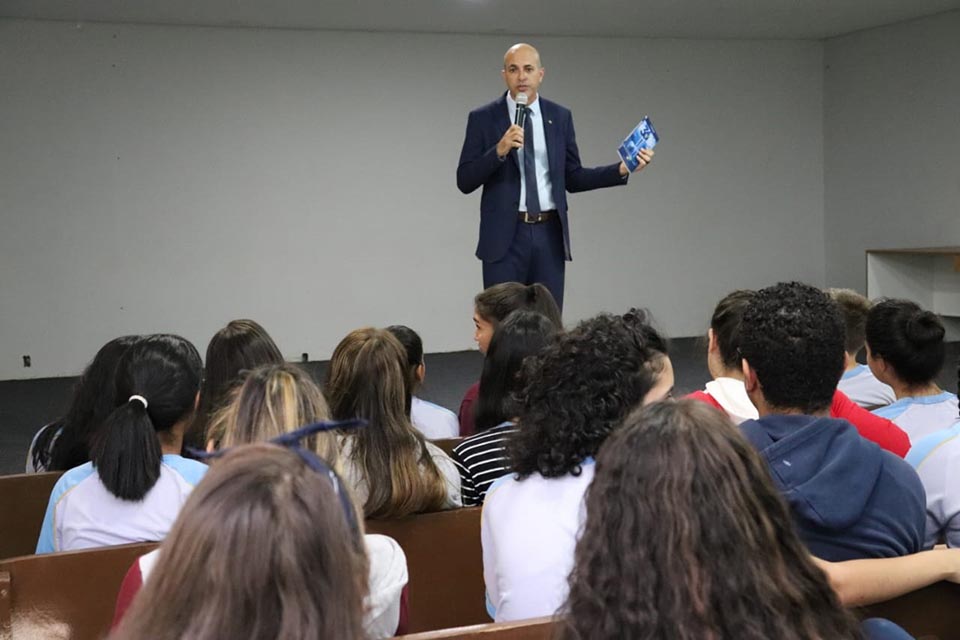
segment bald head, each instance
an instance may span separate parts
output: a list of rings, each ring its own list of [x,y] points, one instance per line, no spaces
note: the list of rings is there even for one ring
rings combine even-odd
[[[510,60],[515,54],[520,53],[532,55],[536,62],[538,68],[542,66],[539,53],[533,46],[526,43],[517,43],[509,48],[504,55],[504,69],[506,69]]]
[[[509,48],[504,56],[503,78],[513,99],[520,93],[525,93],[528,97],[528,102],[533,103],[537,98],[538,90],[544,76],[544,70],[541,64],[539,52],[532,46],[525,43],[518,43]]]

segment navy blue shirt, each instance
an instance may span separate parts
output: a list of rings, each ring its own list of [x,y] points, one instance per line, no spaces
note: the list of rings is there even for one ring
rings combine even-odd
[[[830,561],[907,555],[923,549],[926,498],[922,484],[913,468],[902,459],[860,436],[854,427],[846,420],[802,415],[771,415],[742,423],[740,428],[766,461],[776,484],[787,501],[800,537],[815,556]]]

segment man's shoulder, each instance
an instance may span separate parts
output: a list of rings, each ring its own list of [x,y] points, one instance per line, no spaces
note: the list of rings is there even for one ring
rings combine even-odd
[[[490,102],[473,109],[470,113],[471,116],[478,115],[485,115],[495,113],[501,109],[506,109],[506,98],[504,94]]]
[[[571,117],[571,110],[555,102],[540,96],[539,100],[545,113],[549,114],[553,117]]]

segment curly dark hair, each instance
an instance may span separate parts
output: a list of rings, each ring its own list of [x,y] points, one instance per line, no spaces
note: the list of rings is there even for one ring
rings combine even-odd
[[[796,409],[808,414],[823,411],[830,406],[844,367],[845,358],[844,349],[845,331],[838,305],[820,289],[799,282],[780,283],[758,291],[744,312],[740,328],[740,352],[757,374],[766,402],[777,409]]]
[[[667,354],[667,341],[649,324],[647,312],[635,309],[622,316],[602,314],[583,322],[543,350],[538,357],[526,359],[522,373],[523,386],[518,396],[520,430],[507,444],[512,467],[521,479],[537,472],[548,478],[580,473],[582,461],[595,454],[610,433],[633,407],[639,404],[656,382]]]
[[[890,365],[901,380],[910,385],[921,385],[930,383],[937,377],[945,362],[946,350],[944,342],[945,330],[943,323],[935,313],[923,309],[913,301],[898,299],[883,299],[874,304],[867,315],[866,326],[866,340],[872,356],[880,357]]]
[[[570,590],[558,636],[563,640],[611,640],[623,638],[667,638],[679,640],[855,639],[860,637],[856,621],[841,605],[823,573],[813,563],[794,530],[789,510],[770,477],[764,462],[725,415],[696,400],[651,404],[632,413],[601,449],[597,458],[596,475],[586,494],[586,522],[575,552],[575,564],[569,580]]]

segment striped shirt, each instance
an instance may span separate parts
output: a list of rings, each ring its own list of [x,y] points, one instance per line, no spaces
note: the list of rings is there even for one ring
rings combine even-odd
[[[505,422],[495,427],[465,439],[453,449],[451,456],[461,476],[461,488],[464,506],[482,506],[486,494],[491,484],[499,478],[510,473],[510,468],[506,445],[509,437],[518,430],[512,422]]]

